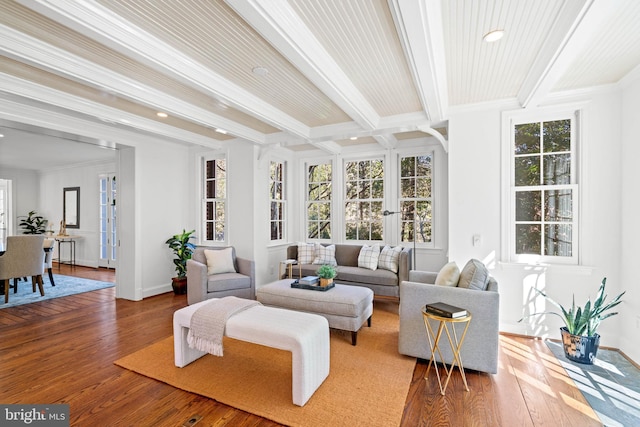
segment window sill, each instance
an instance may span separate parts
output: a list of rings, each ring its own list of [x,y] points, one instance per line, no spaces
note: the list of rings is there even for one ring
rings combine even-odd
[[[516,270],[521,271],[525,270],[538,271],[547,271],[552,270],[552,271],[589,276],[593,274],[595,267],[582,265],[557,264],[547,263],[527,263],[505,262],[498,262],[499,267],[504,270]]]

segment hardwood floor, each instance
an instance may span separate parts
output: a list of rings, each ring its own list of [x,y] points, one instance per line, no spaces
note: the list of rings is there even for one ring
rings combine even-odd
[[[0,403],[69,403],[71,411],[71,425],[148,426],[180,426],[195,413],[204,417],[196,426],[278,426],[273,422],[131,372],[112,364],[118,359],[172,334],[172,313],[186,304],[186,296],[168,293],[136,302],[115,299],[111,288],[33,304],[0,310]],[[580,393],[566,375],[543,341],[513,336],[501,335],[499,374],[493,375],[467,371],[470,392],[464,392],[460,376],[455,373],[445,396],[441,396],[434,374],[425,380],[426,362],[418,361],[407,397],[402,426],[597,426],[601,424]],[[63,266],[59,272],[56,265],[53,272],[100,280],[114,281],[113,271]]]

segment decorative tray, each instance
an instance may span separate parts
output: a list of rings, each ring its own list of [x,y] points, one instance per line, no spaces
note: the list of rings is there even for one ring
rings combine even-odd
[[[333,283],[325,287],[323,287],[318,284],[312,285],[300,284],[298,280],[296,280],[291,283],[291,288],[295,288],[302,289],[318,291],[324,292],[335,287],[335,284]]]

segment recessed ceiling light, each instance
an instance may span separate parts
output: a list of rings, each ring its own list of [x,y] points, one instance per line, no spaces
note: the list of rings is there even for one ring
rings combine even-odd
[[[252,71],[255,75],[262,76],[266,76],[269,72],[270,71],[266,68],[261,66],[257,66],[253,68]]]
[[[216,127],[215,132],[219,133],[224,134],[226,135],[228,132],[226,130],[218,128],[217,129]]]
[[[157,112],[157,116],[163,118],[167,118],[168,116],[168,114],[164,112]]]
[[[504,30],[495,30],[489,32],[482,37],[484,41],[489,43],[494,42],[499,40],[503,37],[504,33]]]
[[[353,141],[357,140],[359,138],[357,137],[353,136],[355,137],[350,137],[349,139]]]
[[[5,136],[2,134],[0,134],[0,138],[3,138]]]

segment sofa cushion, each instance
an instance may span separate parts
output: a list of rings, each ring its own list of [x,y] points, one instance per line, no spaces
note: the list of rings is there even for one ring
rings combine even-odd
[[[456,263],[452,261],[448,263],[439,271],[435,281],[435,285],[450,286],[457,286],[459,281],[460,275],[460,270]]]
[[[458,283],[458,287],[480,290],[486,290],[489,279],[489,274],[487,268],[482,262],[476,259],[470,259],[460,273],[460,278]]]
[[[387,244],[381,251],[378,261],[378,268],[388,270],[397,273],[399,268],[399,256],[403,249],[401,246],[391,247]]]
[[[321,265],[325,265],[337,266],[335,255],[335,245],[323,246],[319,244],[316,244],[315,249],[315,257],[312,264]]]
[[[349,284],[349,282],[388,286],[398,286],[398,276],[390,271],[386,270],[378,269],[374,271],[359,267],[341,266],[337,266],[337,277],[333,280],[338,283],[344,282]]]
[[[238,289],[251,288],[251,277],[238,273],[222,273],[210,276],[209,276],[207,284],[207,291],[210,292],[226,291]]]
[[[231,247],[219,250],[204,250],[207,263],[207,274],[212,275],[224,273],[234,273],[236,272],[233,259],[233,249]]]
[[[315,243],[298,243],[298,264],[311,264],[315,257]]]
[[[358,259],[358,267],[367,269],[375,271],[378,267],[378,260],[380,253],[380,246],[377,244],[370,246],[365,244],[361,248]]]

